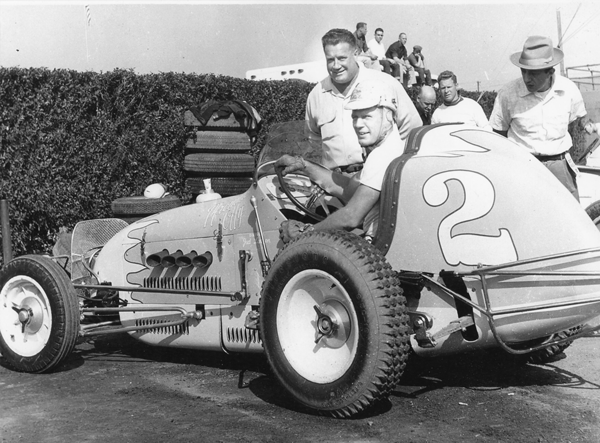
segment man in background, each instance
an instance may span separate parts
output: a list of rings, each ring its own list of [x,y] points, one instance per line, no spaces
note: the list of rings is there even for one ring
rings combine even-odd
[[[444,103],[438,107],[433,113],[431,120],[431,124],[444,123],[460,122],[474,125],[487,130],[493,131],[482,108],[476,101],[460,95],[458,91],[458,84],[456,75],[450,71],[443,71],[438,77],[438,86]]]
[[[402,86],[392,77],[379,71],[362,67],[356,60],[356,40],[352,32],[344,29],[332,29],[321,38],[329,76],[317,83],[307,98],[306,117],[309,139],[314,142],[320,142],[322,149],[322,165],[348,173],[360,171],[364,162],[362,149],[352,125],[351,111],[344,108],[357,83],[368,81],[376,81],[388,86],[391,90],[397,107],[395,115],[397,128],[401,139],[405,139],[411,129],[422,126],[418,112]]]
[[[357,46],[359,50],[359,53],[357,58],[359,62],[363,63],[367,68],[373,68],[373,63],[377,58],[370,50],[367,44],[366,39],[366,35],[368,31],[367,24],[363,22],[359,22],[356,26],[356,31],[353,33],[357,41]]]
[[[392,59],[395,63],[392,68],[392,75],[401,82],[405,89],[408,87],[408,82],[410,75],[409,71],[411,66],[407,60],[407,50],[405,46],[407,41],[407,37],[405,33],[400,33],[397,41],[391,44],[385,54],[388,59]]]
[[[431,117],[436,103],[437,97],[436,92],[432,86],[423,85],[420,89],[415,100],[415,106],[421,118],[423,125],[431,125]]]
[[[413,51],[408,57],[408,61],[418,75],[416,82],[417,86],[420,86],[424,84],[430,86],[431,84],[431,75],[430,70],[426,68],[425,63],[425,59],[422,53],[422,48],[420,45],[416,45],[413,47]]]
[[[564,58],[563,51],[553,47],[550,37],[532,36],[525,41],[522,51],[510,55],[511,62],[521,70],[521,76],[501,88],[496,97],[490,120],[493,130],[520,145],[542,162],[578,200],[579,196],[576,181],[577,169],[568,152],[572,146],[572,139],[568,131],[569,124],[573,123],[578,125],[589,133],[594,132],[595,126],[585,118],[587,114],[581,93],[575,84],[567,78],[555,75],[555,68]]]
[[[385,54],[386,52],[385,46],[383,45],[382,40],[384,36],[384,32],[382,28],[377,28],[374,34],[374,38],[370,40],[367,44],[371,53],[377,57],[377,63],[381,66],[381,70],[386,73],[392,75],[392,63],[396,64],[395,61],[387,59]]]

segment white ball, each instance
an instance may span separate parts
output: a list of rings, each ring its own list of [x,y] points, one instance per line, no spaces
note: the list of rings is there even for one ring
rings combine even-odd
[[[159,183],[155,183],[150,185],[145,189],[144,193],[144,197],[149,198],[161,198],[167,195],[166,188],[163,184]]]

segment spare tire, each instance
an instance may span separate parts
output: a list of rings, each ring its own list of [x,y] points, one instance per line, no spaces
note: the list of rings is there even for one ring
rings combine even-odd
[[[111,203],[111,208],[114,215],[118,217],[122,215],[131,216],[144,216],[154,214],[178,207],[182,205],[181,199],[179,197],[172,195],[167,195],[161,198],[147,198],[143,196],[135,196],[118,198]]]
[[[184,153],[187,155],[197,153],[224,152],[248,152],[251,147],[250,139],[246,133],[236,132],[214,131],[196,131],[196,138],[191,138],[187,141]]]
[[[190,154],[185,156],[183,169],[189,176],[204,177],[235,176],[250,177],[254,174],[255,161],[253,156],[248,154],[224,154],[206,153],[204,154]]]

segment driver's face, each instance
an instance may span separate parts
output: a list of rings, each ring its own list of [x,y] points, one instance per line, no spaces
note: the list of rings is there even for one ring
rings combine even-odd
[[[383,109],[375,106],[367,109],[357,110],[353,110],[352,113],[353,127],[357,135],[359,143],[362,147],[372,146],[381,140],[383,131],[385,127],[383,120]]]

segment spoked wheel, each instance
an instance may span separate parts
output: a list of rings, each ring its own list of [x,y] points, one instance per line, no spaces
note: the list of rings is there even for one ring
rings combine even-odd
[[[296,238],[278,254],[264,284],[261,302],[260,328],[266,355],[276,377],[293,399],[314,411],[338,417],[347,417],[356,414],[388,396],[400,379],[409,350],[408,330],[405,300],[392,270],[378,250],[358,236],[342,231],[329,232],[312,232]]]
[[[8,263],[0,274],[0,352],[8,366],[19,371],[37,373],[49,371],[63,360],[74,348],[79,330],[79,316],[78,301],[74,288],[66,274],[56,263],[46,257],[30,255],[17,258]]]

